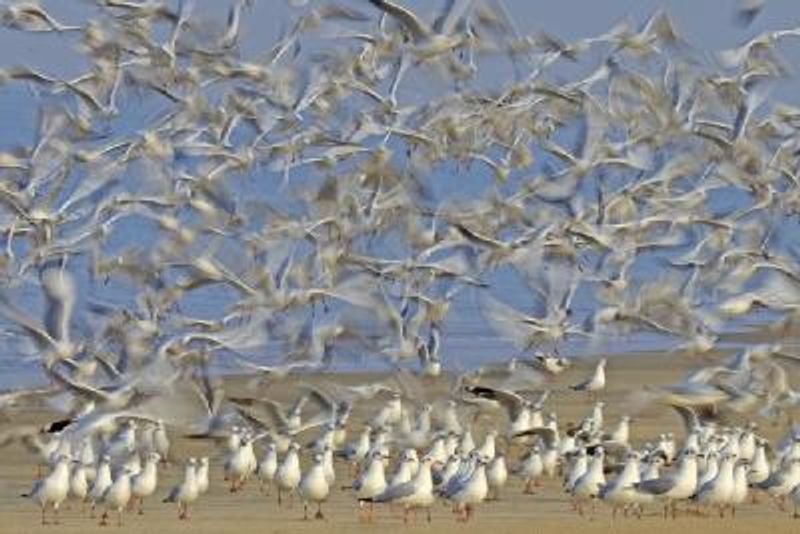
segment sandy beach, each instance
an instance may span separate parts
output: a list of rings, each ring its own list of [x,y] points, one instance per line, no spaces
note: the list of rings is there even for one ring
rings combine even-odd
[[[278,507],[275,495],[268,496],[259,492],[258,483],[252,480],[240,494],[230,494],[222,479],[221,458],[211,442],[178,438],[178,431],[173,429],[175,459],[180,460],[192,455],[210,455],[212,459],[212,482],[210,492],[196,503],[190,521],[179,521],[173,506],[159,502],[147,502],[144,516],[125,514],[122,530],[135,533],[188,532],[198,533],[297,532],[405,532],[409,531],[505,533],[586,532],[641,533],[643,528],[652,533],[663,532],[747,533],[768,528],[774,533],[798,531],[800,520],[793,520],[790,512],[781,512],[763,498],[760,504],[749,504],[738,510],[735,519],[682,514],[676,519],[663,520],[659,506],[652,505],[642,519],[618,517],[612,520],[610,509],[598,502],[594,517],[580,517],[573,511],[557,480],[548,480],[535,496],[522,494],[522,481],[512,476],[499,500],[482,504],[470,524],[457,523],[445,504],[435,506],[431,525],[421,515],[415,524],[403,525],[401,512],[382,507],[372,524],[360,522],[351,492],[340,489],[352,481],[348,466],[338,463],[336,488],[324,508],[326,519],[322,521],[303,521],[302,505]],[[680,440],[683,432],[680,420],[673,411],[660,405],[634,411],[635,390],[630,385],[667,383],[682,375],[694,362],[672,354],[620,355],[609,363],[609,390],[601,397],[607,401],[607,424],[613,424],[627,406],[634,417],[633,440],[638,443],[654,438],[661,432],[673,431]],[[34,459],[17,444],[3,449],[0,459],[0,533],[53,532],[76,533],[118,529],[113,520],[109,527],[99,527],[97,519],[83,517],[77,503],[63,511],[61,525],[40,526],[37,507],[18,495],[28,490],[35,468]],[[566,373],[551,385],[554,392],[548,404],[563,422],[576,421],[590,409],[591,403],[585,396],[566,391],[566,386],[586,372],[585,364]],[[270,396],[279,399],[289,398],[298,380],[314,384],[330,380],[345,383],[357,383],[378,378],[373,375],[306,376],[270,388]],[[179,464],[160,471],[159,495],[163,496],[183,472]],[[447,392],[447,379],[424,382],[428,402]],[[784,426],[762,425],[760,433],[774,440],[786,430]],[[355,412],[350,429],[357,428],[366,411],[362,403]],[[243,390],[243,379],[230,378],[227,385],[234,392]],[[46,421],[52,414],[29,414],[27,421]],[[514,465],[521,450],[514,446],[510,452],[510,466]],[[484,421],[475,436],[478,441],[490,422]],[[302,436],[301,442],[308,442],[315,433],[309,432]]]

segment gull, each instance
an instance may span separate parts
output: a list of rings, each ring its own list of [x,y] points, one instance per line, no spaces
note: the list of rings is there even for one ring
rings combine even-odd
[[[641,506],[652,501],[652,496],[636,491],[634,485],[640,482],[641,478],[640,469],[640,455],[635,451],[631,450],[627,452],[625,464],[621,472],[612,480],[600,489],[599,498],[612,506],[612,518],[616,516],[619,508],[623,506],[626,516],[630,506],[634,505],[638,506],[637,515],[641,516]]]
[[[169,503],[176,503],[178,507],[179,517],[180,520],[190,520],[189,509],[192,503],[197,499],[199,495],[196,476],[196,465],[197,463],[195,458],[190,458],[186,463],[183,480],[172,488],[169,494],[162,502]]]
[[[716,476],[698,489],[694,499],[699,503],[706,505],[716,506],[719,511],[720,517],[723,517],[725,508],[729,505],[734,492],[734,468],[736,460],[736,456],[732,454],[726,454],[722,459]]]
[[[56,456],[61,444],[61,440],[57,437],[50,437],[44,428],[33,426],[24,425],[24,426],[10,428],[0,432],[0,448],[18,441],[29,451],[37,456],[40,470],[42,464],[50,464]]]
[[[692,449],[684,449],[676,471],[660,478],[643,481],[632,486],[641,493],[652,495],[655,499],[661,499],[665,501],[664,514],[665,519],[671,509],[674,518],[676,511],[674,501],[687,499],[693,495],[697,488],[697,452]]]
[[[553,303],[549,302],[538,316],[525,314],[487,294],[483,295],[480,301],[481,305],[481,312],[492,327],[501,335],[510,339],[518,349],[525,350],[543,343],[557,343],[573,337],[588,337],[588,334],[576,326],[569,323],[570,316],[569,303],[572,293],[568,292],[564,297],[564,302]]]
[[[202,496],[208,491],[209,485],[209,457],[201,457],[195,468],[195,480],[197,488],[198,496]]]
[[[285,414],[281,405],[269,399],[232,398],[231,402],[238,405],[236,409],[240,416],[263,431],[261,437],[269,436],[276,445],[279,452],[286,452],[296,435],[306,430],[328,423],[333,417],[336,408],[328,404],[326,410],[317,414],[309,420],[304,422],[301,419],[301,411],[309,397],[301,396],[289,412]],[[267,423],[256,417],[252,413],[255,409],[268,416],[274,424]]]
[[[59,507],[63,501],[67,498],[70,485],[69,480],[70,470],[69,472],[70,461],[68,457],[62,455],[57,462],[52,472],[46,477],[35,482],[30,491],[21,496],[29,498],[38,503],[41,509],[42,521],[43,525],[47,524],[45,515],[47,506],[52,506],[55,517],[54,522],[58,524]]]
[[[740,0],[739,5],[734,15],[733,19],[736,24],[741,27],[748,27],[759,14],[766,4],[766,0]]]
[[[60,33],[65,32],[80,31],[84,29],[79,26],[70,26],[61,24],[50,15],[40,6],[32,2],[17,2],[10,5],[4,6],[0,10],[0,20],[2,24],[10,28],[31,32],[55,32]]]
[[[356,497],[359,503],[359,510],[360,518],[363,519],[363,503],[368,501],[370,505],[367,520],[371,521],[373,512],[373,503],[371,500],[385,491],[387,487],[384,468],[384,462],[385,458],[380,451],[374,451],[370,457],[367,464],[359,475],[354,481],[351,487],[356,493]]]
[[[257,465],[253,449],[253,440],[248,436],[242,436],[232,452],[228,456],[224,464],[225,479],[231,481],[230,492],[234,493],[243,489],[245,482],[255,470]]]
[[[575,391],[586,391],[591,396],[596,397],[597,392],[604,390],[606,385],[606,378],[605,369],[607,360],[603,357],[597,364],[592,375],[584,381],[569,387]]]
[[[616,428],[611,433],[602,435],[604,442],[618,446],[627,447],[629,443],[630,429],[630,423],[631,419],[630,416],[623,415],[620,420]]]
[[[122,526],[122,511],[127,507],[131,497],[131,471],[125,468],[117,477],[105,492],[102,498],[102,502],[105,509],[100,521],[100,525],[107,525],[108,514],[110,509],[116,511],[118,520],[117,522],[118,526]]]
[[[459,405],[454,399],[448,399],[444,404],[443,409],[440,404],[440,409],[436,415],[436,428],[443,432],[448,433],[452,432],[457,434],[462,432],[463,430],[458,410]]]
[[[541,450],[539,445],[533,445],[520,460],[519,464],[514,472],[523,479],[524,483],[523,493],[530,494],[534,494],[534,487],[539,484],[538,480],[544,471],[544,465],[542,459]]]
[[[336,475],[335,472],[333,449],[327,446],[322,452],[323,458],[323,464],[324,472],[328,485],[331,486],[334,484]]]
[[[397,439],[399,442],[418,449],[426,447],[431,439],[431,415],[433,410],[433,406],[429,404],[424,404],[420,409],[413,427],[406,432],[401,432]]]
[[[380,452],[385,460],[385,466],[388,466],[388,461],[390,453],[390,446],[388,442],[389,438],[389,433],[388,429],[382,428],[376,431],[373,437],[370,449],[366,456],[371,457],[373,453]]]
[[[496,429],[491,429],[485,434],[483,443],[476,450],[487,462],[494,458],[496,453],[496,440],[498,433]]]
[[[661,469],[665,464],[666,462],[663,456],[659,454],[651,454],[647,453],[646,462],[642,464],[642,467],[640,473],[640,477],[642,481],[659,479],[661,476]],[[646,494],[641,495],[652,501],[652,495]]]
[[[736,506],[744,504],[747,500],[749,488],[747,477],[750,463],[748,460],[741,460],[736,463],[734,470],[733,484],[734,488],[729,502],[731,509],[731,517],[735,517],[736,510]]]
[[[705,455],[705,467],[701,474],[699,474],[698,485],[698,489],[701,488],[716,478],[719,472],[720,461],[719,452],[716,450],[709,450]]]
[[[420,375],[424,377],[439,377],[442,369],[441,360],[439,355],[440,339],[439,329],[433,325],[430,330],[429,340],[427,344],[421,343],[419,349],[420,371]]]
[[[428,521],[430,521],[430,508],[435,502],[431,469],[432,460],[426,457],[421,460],[416,474],[408,481],[393,487],[389,487],[383,492],[372,498],[362,499],[362,501],[372,503],[396,503],[402,505],[404,510],[404,523],[408,522],[409,511],[423,508],[427,510]]]
[[[566,358],[557,355],[541,353],[537,353],[534,357],[535,362],[541,367],[541,369],[553,376],[560,374],[565,370],[571,367],[571,362]]]
[[[318,508],[314,518],[319,519],[324,519],[321,507],[323,501],[327,499],[330,489],[329,484],[326,478],[324,460],[324,454],[318,453],[314,455],[312,467],[304,474],[298,485],[298,491],[304,502],[304,519],[308,520],[308,502],[316,503]]]
[[[75,281],[69,272],[61,268],[51,267],[43,269],[40,275],[41,286],[46,298],[46,307],[42,326],[11,304],[6,295],[0,295],[0,301],[3,305],[0,309],[0,313],[26,331],[33,339],[43,353],[43,360],[47,368],[51,369],[56,362],[72,358],[81,349],[78,345],[70,341],[70,325],[76,298]]]
[[[260,482],[260,490],[263,494],[266,486],[268,494],[271,492],[272,483],[274,482],[278,464],[278,454],[277,449],[274,443],[268,443],[265,449],[264,454],[256,470],[256,475]]]
[[[357,466],[366,458],[371,448],[371,441],[372,427],[368,424],[366,424],[354,442],[349,444],[343,449],[335,454],[338,456],[350,462],[352,466]]]
[[[587,453],[587,449],[580,447],[571,459],[571,464],[564,479],[564,488],[565,492],[572,494],[576,484],[584,475],[588,469],[589,461]]]
[[[85,501],[87,497],[89,489],[89,482],[87,478],[87,469],[80,459],[71,461],[74,465],[71,472],[69,480],[69,498],[81,502],[82,513],[85,512]]]
[[[447,12],[442,14],[431,28],[411,11],[389,0],[368,0],[374,5],[399,22],[410,35],[415,45],[411,51],[421,59],[429,59],[453,50],[460,46],[465,40],[464,36],[455,33],[455,29],[474,0],[452,0],[448,2]]]
[[[494,401],[507,411],[509,422],[508,435],[513,436],[525,431],[531,427],[531,413],[532,403],[515,392],[496,388],[491,388],[483,386],[469,386],[464,389],[479,398]]]
[[[91,517],[94,517],[94,513],[98,502],[100,502],[105,493],[112,484],[111,467],[110,463],[111,459],[105,454],[101,459],[94,481],[90,489],[88,497],[91,503]]]
[[[767,458],[766,449],[767,441],[759,438],[756,445],[756,449],[752,458],[749,470],[747,476],[748,482],[752,485],[756,486],[769,478],[771,470],[769,462]]]
[[[449,486],[448,491],[442,496],[452,502],[458,515],[456,519],[467,523],[473,514],[474,506],[482,502],[487,498],[489,490],[486,473],[486,459],[476,454],[474,467],[469,475]]]
[[[300,371],[308,371],[316,369],[317,365],[305,361],[291,362],[281,365],[275,365],[271,366],[256,364],[237,356],[236,361],[246,369],[259,373],[261,376],[259,381],[261,384],[268,383],[273,380],[282,380],[291,374]]]
[[[221,48],[231,48],[236,46],[239,40],[240,24],[243,9],[252,5],[252,0],[240,0],[231,6],[229,13],[227,27],[225,33],[220,39],[218,45]]]
[[[305,446],[315,452],[322,452],[326,449],[333,449],[334,440],[337,430],[337,426],[332,423],[327,423],[322,428],[319,436]]]
[[[463,433],[460,437],[456,451],[463,456],[466,456],[473,452],[475,448],[475,444],[473,436],[471,427],[467,427]]]
[[[449,455],[449,457],[445,463],[434,475],[434,482],[437,489],[437,493],[441,493],[448,485],[453,478],[459,471],[464,460],[460,454],[453,452],[455,453]]]
[[[147,457],[144,465],[141,471],[131,477],[131,497],[134,502],[138,502],[138,515],[144,514],[144,502],[145,498],[152,496],[156,491],[158,480],[158,475],[157,471],[159,462],[161,457],[157,452],[151,452]]]
[[[391,393],[391,397],[386,403],[369,422],[370,426],[374,428],[381,428],[385,426],[391,426],[397,424],[400,420],[402,416],[402,400],[401,395],[393,391]]]
[[[277,468],[275,478],[278,488],[278,501],[279,507],[282,503],[282,496],[283,492],[290,492],[291,499],[294,500],[294,495],[301,478],[299,455],[300,446],[293,442],[290,446],[288,451],[284,459]]]
[[[499,500],[500,496],[500,491],[506,484],[508,477],[508,471],[504,454],[498,452],[486,467],[486,476],[489,489],[489,494],[488,498],[492,500]]]
[[[412,478],[419,462],[416,450],[411,448],[404,450],[398,461],[395,470],[387,484],[387,488],[391,489],[406,483]]]
[[[158,454],[161,461],[168,462],[171,445],[171,443],[163,420],[159,419],[156,422],[156,427],[153,433],[153,442],[154,452]]]
[[[449,456],[446,446],[446,434],[441,432],[433,438],[433,442],[425,455],[431,458],[433,462],[434,468],[445,464]]]
[[[586,470],[581,477],[576,480],[571,492],[576,501],[579,514],[583,515],[582,501],[588,499],[592,501],[592,507],[594,512],[594,500],[599,497],[601,488],[606,484],[603,468],[604,467],[605,453],[602,447],[597,447],[594,451],[592,458]]]
[[[134,452],[136,444],[136,431],[138,426],[135,420],[132,419],[124,422],[122,426],[103,446],[101,450],[101,454],[109,456],[113,460],[123,457],[127,457]]]
[[[770,476],[762,482],[756,485],[756,488],[766,491],[772,497],[781,503],[786,497],[796,486],[800,485],[800,458],[791,458],[780,468],[774,470]]]

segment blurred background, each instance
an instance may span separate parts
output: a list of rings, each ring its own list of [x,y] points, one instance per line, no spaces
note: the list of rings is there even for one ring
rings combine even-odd
[[[800,2],[793,0],[769,0],[749,26],[734,23],[734,16],[741,4],[739,0],[607,0],[597,1],[575,0],[542,1],[532,0],[504,0],[519,33],[525,35],[544,31],[567,42],[604,33],[625,18],[640,27],[659,9],[667,13],[698,59],[714,63],[718,52],[734,48],[765,31],[791,28],[800,23]],[[90,66],[78,48],[79,34],[31,34],[0,27],[0,70],[21,65],[64,80],[79,76]],[[513,355],[515,349],[488,326],[476,307],[474,290],[465,290],[456,297],[445,326],[442,354],[446,367],[463,368]],[[254,0],[241,24],[240,55],[253,61],[262,58],[297,16],[315,1]],[[10,83],[0,85],[0,151],[9,151],[34,143],[41,96],[33,85]],[[481,166],[474,166],[466,176],[460,169],[444,164],[431,176],[432,202],[476,198],[495,186],[494,178]],[[138,130],[165,112],[166,102],[130,92],[122,98],[118,117],[107,126],[109,138]],[[9,332],[4,333],[9,342],[0,348],[0,386],[39,379],[28,347],[21,346]],[[589,347],[575,341],[560,348],[563,354],[573,356],[594,356],[605,351],[648,350],[671,350],[673,341],[649,333]],[[102,294],[103,301],[127,305],[134,290],[114,281],[103,287],[94,287],[81,273],[86,270],[79,259],[73,267],[81,286],[77,320],[82,328],[91,328],[80,310],[85,309],[85,299]],[[497,55],[483,61],[478,57],[479,73],[468,86],[491,92],[495,87],[498,91],[518,74],[509,60]],[[450,89],[448,82],[429,70],[419,69],[404,81],[399,94],[399,101],[413,103]],[[527,293],[521,280],[508,268],[500,268],[486,279],[496,296],[524,311]],[[269,170],[262,168],[239,181],[235,195],[239,201],[262,195],[277,205],[288,200],[281,199]],[[82,24],[96,15],[96,3],[83,0],[50,0],[41,2],[56,18],[66,24]],[[232,297],[224,288],[212,288],[193,294],[189,302],[183,303],[188,314],[210,317]],[[214,27],[224,28],[231,4],[229,0],[196,0],[195,17]],[[148,227],[144,221],[125,221],[114,235],[110,246],[122,248],[136,242],[146,244]],[[561,65],[547,73],[554,81],[576,80],[597,67],[598,58],[590,54],[573,64]],[[769,99],[800,106],[800,85],[794,75],[775,84]],[[7,288],[34,316],[43,305],[39,288],[25,283],[17,287]],[[793,74],[800,68],[800,37],[781,40],[780,49]],[[337,369],[388,365],[379,359],[350,354],[336,361]],[[430,0],[405,0],[401,2],[429,20],[439,12],[442,2]],[[303,63],[326,46],[325,39],[307,39],[293,61]],[[365,0],[338,0],[378,19],[378,12]],[[657,276],[658,262],[645,258],[635,266],[645,276]],[[266,362],[281,359],[281,346],[275,346],[252,356]],[[720,194],[713,201],[720,210],[732,209],[741,199]],[[578,294],[575,313],[587,313],[593,305],[589,296]],[[797,224],[788,220],[782,229],[785,239],[792,240],[799,234]],[[758,322],[758,313],[743,322],[733,322],[725,327],[731,332]],[[547,157],[541,157],[536,165],[548,165]]]

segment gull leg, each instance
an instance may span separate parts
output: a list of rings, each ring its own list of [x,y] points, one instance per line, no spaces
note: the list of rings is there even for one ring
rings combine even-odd
[[[307,521],[308,519],[308,506],[307,502],[304,502],[304,521]]]
[[[315,519],[322,520],[324,519],[324,516],[321,507],[321,502],[319,502],[318,505],[317,513],[315,515]]]

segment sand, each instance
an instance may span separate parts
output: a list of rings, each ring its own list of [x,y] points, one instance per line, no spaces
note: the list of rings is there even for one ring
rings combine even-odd
[[[470,524],[457,523],[444,504],[435,506],[431,525],[422,513],[416,523],[404,525],[400,512],[382,508],[373,524],[359,523],[352,494],[338,488],[351,482],[347,466],[337,465],[337,485],[324,509],[326,520],[303,521],[302,504],[278,508],[275,494],[268,496],[260,494],[257,482],[250,482],[243,492],[231,495],[222,481],[221,461],[211,443],[180,438],[173,432],[176,458],[205,454],[212,455],[211,490],[195,506],[190,521],[178,521],[175,508],[156,499],[147,503],[144,516],[127,513],[121,530],[112,519],[111,526],[99,527],[97,520],[82,516],[79,504],[63,511],[60,525],[40,526],[37,507],[18,496],[29,489],[35,469],[33,458],[17,444],[0,450],[0,533],[64,532],[75,533],[115,530],[137,533],[253,533],[428,532],[532,533],[565,532],[629,533],[700,532],[707,534],[749,533],[768,528],[770,533],[800,532],[800,520],[792,520],[791,513],[778,511],[770,501],[746,505],[737,511],[736,519],[687,515],[664,521],[657,506],[651,506],[643,519],[611,517],[610,509],[598,502],[595,517],[580,517],[573,511],[557,480],[550,480],[534,495],[523,495],[521,481],[512,476],[499,501],[481,504]],[[640,412],[632,402],[639,385],[666,383],[675,379],[696,362],[666,354],[620,356],[612,359],[608,367],[609,389],[601,397],[607,402],[607,424],[613,425],[620,414],[633,412],[633,440],[638,443],[655,438],[659,432],[670,430],[680,437],[683,433],[680,419],[668,408],[654,406]],[[566,391],[566,386],[586,374],[587,366],[564,373],[552,386],[557,390],[549,404],[563,422],[576,420],[589,411],[591,403],[585,396]],[[183,472],[180,464],[161,471],[158,495],[163,496]],[[366,375],[338,375],[333,377],[302,377],[304,381],[336,380],[355,384],[370,377]],[[429,400],[447,390],[446,379],[425,384]],[[290,396],[295,384],[289,383],[270,388],[270,394],[280,399]],[[785,431],[785,426],[762,424],[761,433],[773,439]],[[51,414],[27,414],[14,422],[47,420]],[[230,391],[241,390],[242,380],[230,379]],[[353,428],[364,414],[363,409],[354,415]],[[514,464],[519,451],[512,448],[510,465]],[[302,437],[308,442],[312,433]],[[483,438],[480,430],[475,440]]]

